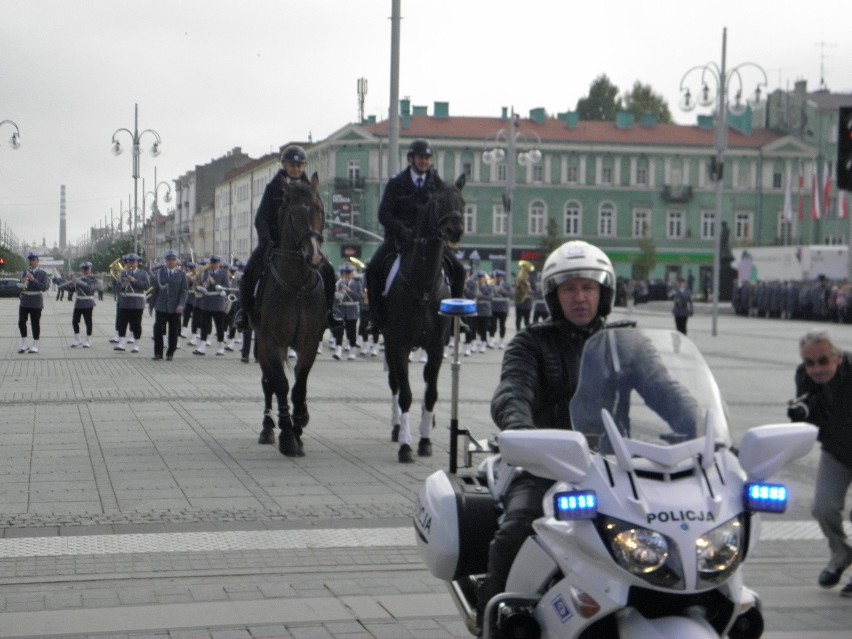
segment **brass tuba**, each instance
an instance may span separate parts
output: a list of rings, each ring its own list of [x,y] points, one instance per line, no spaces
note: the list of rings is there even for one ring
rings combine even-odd
[[[348,257],[347,259],[358,269],[363,271],[366,267],[365,263],[363,262],[359,259],[355,257]]]
[[[529,296],[530,290],[530,286],[527,280],[530,272],[535,272],[535,267],[531,262],[524,260],[518,261],[519,273],[515,281],[514,288],[515,288],[514,297],[515,304],[522,304]]]
[[[117,281],[120,279],[121,273],[124,269],[122,262],[122,258],[120,257],[114,260],[109,266],[108,269],[115,281]]]

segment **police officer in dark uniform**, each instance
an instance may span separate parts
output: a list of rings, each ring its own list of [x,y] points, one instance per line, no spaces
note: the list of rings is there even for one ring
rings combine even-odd
[[[309,185],[310,179],[304,174],[307,158],[305,150],[298,145],[290,145],[284,149],[281,158],[283,166],[266,187],[255,217],[255,225],[258,236],[258,244],[246,264],[245,272],[240,283],[240,293],[241,307],[235,319],[235,323],[239,330],[247,330],[254,308],[255,298],[255,289],[272,249],[277,244],[280,234],[277,221],[279,209],[282,203],[284,194],[284,184],[301,181]],[[342,326],[342,322],[334,313],[334,297],[336,280],[334,267],[324,258],[318,268],[323,281],[326,296],[328,325],[331,330]]]
[[[168,328],[168,346],[166,352],[166,359],[171,361],[177,347],[178,337],[181,326],[181,319],[188,292],[188,284],[186,275],[177,265],[177,254],[173,249],[165,252],[165,266],[159,269],[152,279],[152,291],[149,303],[149,314],[156,311],[154,327],[154,360],[163,360],[163,337]]]
[[[371,323],[377,327],[381,321],[381,302],[384,285],[385,263],[388,257],[402,250],[413,238],[413,231],[419,210],[442,179],[432,165],[433,150],[429,142],[423,139],[416,139],[410,144],[407,157],[410,166],[390,179],[384,191],[378,213],[379,220],[385,230],[385,238],[370,260],[366,273],[368,301],[371,313]],[[461,297],[464,286],[464,267],[446,246],[443,254],[451,266],[451,297]]]

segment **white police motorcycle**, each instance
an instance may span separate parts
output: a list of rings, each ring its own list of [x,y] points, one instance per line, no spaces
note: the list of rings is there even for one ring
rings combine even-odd
[[[653,639],[757,638],[763,633],[763,622],[757,594],[744,585],[740,567],[761,535],[759,512],[783,513],[789,496],[784,485],[767,482],[786,463],[810,452],[817,430],[808,424],[773,424],[752,428],[743,436],[738,453],[731,445],[726,414],[715,380],[695,345],[677,331],[629,329],[602,330],[588,341],[583,354],[579,386],[571,404],[572,430],[527,430],[502,432],[498,437],[499,452],[485,459],[471,477],[438,472],[428,477],[416,503],[415,526],[420,553],[432,574],[446,583],[470,631],[474,633],[477,579],[486,571],[488,547],[498,522],[500,496],[517,472],[525,472],[554,481],[543,502],[544,516],[534,522],[535,534],[526,540],[511,568],[505,592],[492,598],[485,609],[484,638]]]

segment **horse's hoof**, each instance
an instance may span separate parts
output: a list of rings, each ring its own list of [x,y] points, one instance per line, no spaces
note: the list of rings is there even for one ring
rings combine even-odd
[[[400,448],[398,452],[398,459],[399,463],[413,463],[414,459],[411,447],[407,444],[403,444]]]
[[[391,441],[395,443],[398,442],[398,441],[400,426],[399,424],[395,424],[392,429]]]
[[[301,457],[305,456],[304,448],[301,436],[297,435],[295,437],[297,447],[297,451],[296,456]]]
[[[294,433],[289,429],[286,430],[288,431],[282,430],[279,436],[279,450],[284,456],[293,457],[299,456],[299,448]]]
[[[274,426],[270,428],[264,426],[259,436],[258,443],[264,445],[270,445],[275,443]]]
[[[430,439],[422,438],[418,444],[418,448],[417,455],[423,457],[432,457],[432,447]]]

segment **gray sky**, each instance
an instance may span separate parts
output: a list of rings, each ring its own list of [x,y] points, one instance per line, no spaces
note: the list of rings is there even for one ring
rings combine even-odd
[[[134,103],[139,103],[139,129],[155,129],[162,138],[162,156],[141,155],[141,174],[152,191],[156,165],[158,181],[169,181],[238,145],[255,158],[290,140],[322,139],[358,117],[357,79],[368,78],[365,112],[388,118],[391,0],[144,0],[0,0],[0,120],[12,119],[20,126],[22,147],[15,152],[6,144],[13,130],[7,123],[0,130],[0,218],[21,239],[53,246],[58,241],[60,184],[66,184],[68,243],[76,243],[92,226],[117,213],[132,191],[130,135],[118,134],[126,152],[117,158],[110,153],[111,134],[118,128],[133,128]],[[678,108],[680,78],[692,66],[721,60],[722,28],[728,27],[728,66],[755,61],[767,71],[770,89],[791,87],[798,78],[807,80],[810,91],[819,87],[823,65],[825,82],[832,91],[852,93],[852,42],[840,11],[842,0],[719,0],[709,3],[679,0],[584,2],[572,0],[402,0],[400,95],[420,105],[449,101],[451,115],[499,115],[501,106],[513,106],[521,115],[538,106],[552,113],[571,110],[602,72],[624,92],[639,80],[667,98],[676,122],[693,123],[696,113],[684,114]],[[154,138],[146,134],[141,141],[146,152]],[[752,90],[756,75],[745,76]]]

